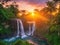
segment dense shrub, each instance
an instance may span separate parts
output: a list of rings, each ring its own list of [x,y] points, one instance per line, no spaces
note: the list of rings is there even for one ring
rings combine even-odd
[[[18,40],[11,45],[32,45],[26,41],[22,40]]]
[[[0,40],[0,45],[7,45],[7,43],[3,41]]]
[[[49,43],[52,45],[60,45],[60,36],[56,35],[58,34],[54,34],[50,35],[52,34],[47,34],[46,37],[47,38]]]
[[[6,28],[2,25],[0,25],[0,39],[2,39],[7,37],[8,39],[8,37],[11,33],[11,31],[10,27]]]

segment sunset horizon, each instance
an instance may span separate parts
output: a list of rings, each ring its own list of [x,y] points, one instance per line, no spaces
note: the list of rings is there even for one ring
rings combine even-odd
[[[0,0],[0,45],[60,45],[60,0]]]
[[[47,0],[43,1],[45,0],[41,1],[43,0],[38,1],[40,0],[38,0],[34,2],[34,0],[33,1],[33,2],[29,0],[20,0],[22,1],[18,0],[14,0],[12,1],[6,2],[8,3],[4,5],[9,5],[14,3],[12,2],[16,2],[17,6],[18,4],[18,9],[20,10],[24,10],[31,11],[35,9],[42,10],[45,6],[46,8],[46,4]]]

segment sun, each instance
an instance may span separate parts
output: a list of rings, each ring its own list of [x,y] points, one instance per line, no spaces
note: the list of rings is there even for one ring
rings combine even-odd
[[[34,11],[35,10],[30,10],[30,15],[31,17],[35,17],[36,15]]]
[[[34,11],[31,11],[31,16],[33,16],[34,18],[35,14]]]

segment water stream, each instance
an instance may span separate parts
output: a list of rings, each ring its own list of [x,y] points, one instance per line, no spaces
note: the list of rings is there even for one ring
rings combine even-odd
[[[17,26],[17,36],[19,36],[20,34],[21,38],[24,38],[28,36],[26,35],[25,34],[25,33],[22,21],[19,19],[17,19],[17,23],[18,21]],[[21,28],[21,29],[20,30],[20,28]],[[21,32],[20,33],[20,31],[21,31]]]

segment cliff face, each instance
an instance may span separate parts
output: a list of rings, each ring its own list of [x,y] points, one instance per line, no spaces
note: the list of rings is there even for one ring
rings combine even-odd
[[[46,25],[48,24],[41,20],[37,21],[36,20],[36,25],[34,33],[34,35],[32,36],[37,37],[39,38],[44,36],[44,34],[48,33],[48,27],[50,26]],[[3,37],[9,38],[17,35],[17,20],[14,20],[12,19],[8,21],[8,25],[9,25],[11,29],[10,28],[11,33],[7,35],[5,34],[0,36]],[[27,21],[23,20],[22,19],[23,27],[26,34],[29,30],[29,23],[28,25]],[[9,29],[8,28],[8,30],[9,30]],[[21,32],[21,29],[20,30]],[[20,35],[21,37],[21,34]]]
[[[14,36],[16,36],[17,30],[17,25],[16,20],[9,20],[5,22],[4,22],[1,24],[3,28],[1,32],[0,33],[0,39],[6,38],[10,38]]]
[[[21,35],[21,25],[20,23],[17,27],[17,20],[11,20],[10,19],[9,24],[11,28],[11,37],[16,36],[17,36],[17,33],[18,29],[17,29],[19,25],[20,29],[19,27],[20,37]],[[25,33],[27,33],[29,29],[28,30],[29,27],[26,21],[22,21],[22,24],[24,25],[22,25],[24,29]]]
[[[43,38],[46,33],[47,35],[48,31],[49,25],[43,21],[40,20],[36,22],[36,29],[34,33],[34,37],[41,38]]]
[[[17,34],[17,21],[15,20],[10,20],[9,22],[11,29],[12,32],[11,33],[12,36],[16,36]]]
[[[45,21],[39,20],[40,21],[36,21],[36,25],[34,35],[36,38],[38,35],[39,38],[44,36],[44,34],[48,33],[48,30],[49,26]],[[17,21],[15,20],[11,20],[10,23],[10,25],[12,29],[11,28],[12,32],[12,35],[15,36],[17,35]],[[26,32],[27,33],[29,29],[29,23],[28,25],[27,21],[22,21],[25,33]]]

